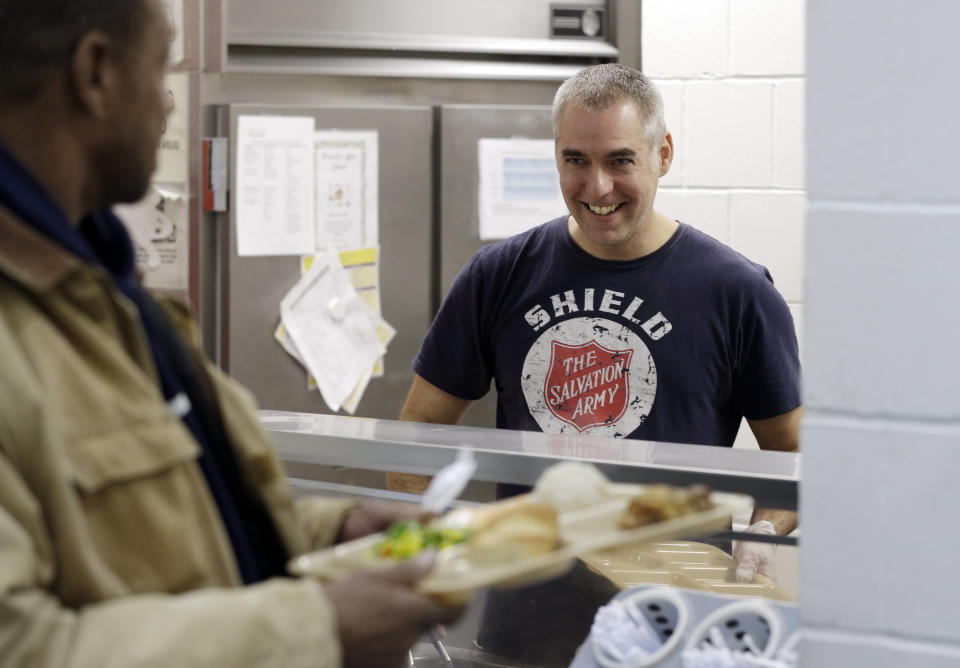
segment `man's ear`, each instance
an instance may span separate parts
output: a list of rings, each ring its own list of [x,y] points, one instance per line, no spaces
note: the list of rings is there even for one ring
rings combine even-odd
[[[674,156],[674,148],[672,135],[667,131],[657,153],[660,163],[660,168],[659,173],[660,177],[665,176],[669,170]]]
[[[78,105],[83,112],[97,119],[102,119],[108,116],[110,107],[109,96],[115,85],[118,74],[118,61],[114,56],[115,47],[112,41],[105,33],[98,31],[90,31],[82,36],[74,50],[69,68],[70,86]]]

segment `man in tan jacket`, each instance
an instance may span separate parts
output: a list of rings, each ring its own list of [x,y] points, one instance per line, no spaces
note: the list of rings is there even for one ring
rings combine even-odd
[[[380,573],[364,573],[327,585],[284,577],[284,564],[294,554],[377,530],[406,510],[390,505],[365,505],[322,499],[294,501],[248,395],[201,357],[185,313],[172,304],[159,305],[136,284],[131,240],[107,207],[141,198],[148,184],[167,108],[163,82],[170,34],[160,0],[0,0],[0,662],[3,666],[122,667],[394,666],[426,627],[455,618],[458,612],[419,595],[413,585],[430,567],[429,559]]]

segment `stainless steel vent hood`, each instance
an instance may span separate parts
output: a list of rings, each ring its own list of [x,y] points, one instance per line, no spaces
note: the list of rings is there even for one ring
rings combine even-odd
[[[614,42],[616,8],[607,0],[559,3],[548,0],[485,0],[481,2],[449,0],[231,0],[224,6],[222,68],[224,72],[305,73],[351,76],[383,76],[472,79],[562,80],[588,64],[617,61],[620,53]]]

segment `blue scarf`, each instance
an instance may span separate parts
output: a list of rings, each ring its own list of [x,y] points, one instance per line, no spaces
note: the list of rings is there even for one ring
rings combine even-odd
[[[201,447],[199,462],[227,530],[243,582],[254,583],[284,572],[285,552],[270,518],[243,481],[225,434],[216,400],[206,392],[199,369],[162,310],[137,282],[134,248],[126,228],[110,210],[95,211],[74,227],[56,203],[16,159],[0,144],[0,201],[21,219],[87,263],[103,267],[113,279],[116,286],[138,309],[156,367],[163,395],[168,404],[181,418]]]

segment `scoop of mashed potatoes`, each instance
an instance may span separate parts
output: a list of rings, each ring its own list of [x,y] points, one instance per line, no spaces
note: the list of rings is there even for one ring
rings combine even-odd
[[[535,486],[532,495],[536,498],[551,504],[560,512],[565,512],[594,505],[611,498],[608,488],[609,482],[592,464],[576,461],[567,461],[551,466],[542,473]]]

